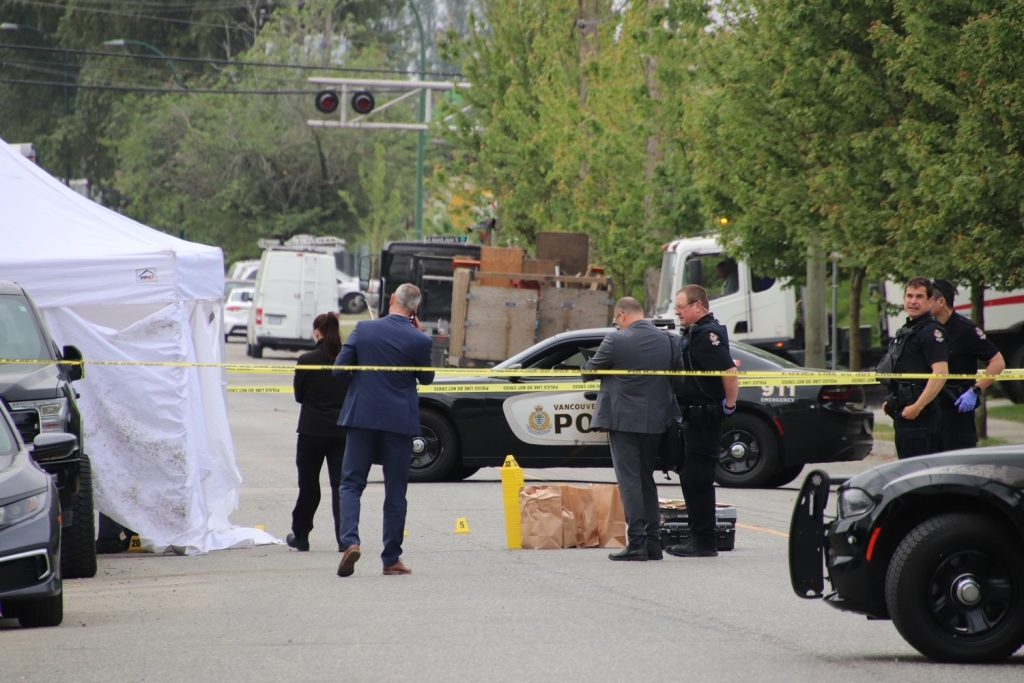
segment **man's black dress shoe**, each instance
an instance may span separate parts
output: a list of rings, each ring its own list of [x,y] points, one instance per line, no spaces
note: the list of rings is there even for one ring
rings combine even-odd
[[[665,550],[668,554],[679,557],[714,557],[719,554],[716,548],[696,544],[691,540],[680,544],[667,547]]]
[[[648,560],[652,561],[661,560],[663,559],[663,553],[661,544],[660,543],[651,543],[646,546],[646,549]]]
[[[297,536],[293,533],[289,533],[286,538],[286,542],[288,546],[302,552],[306,552],[310,550],[308,539],[305,535],[301,537]]]
[[[646,547],[635,548],[627,547],[618,552],[609,554],[609,559],[615,561],[648,561],[648,553]]]

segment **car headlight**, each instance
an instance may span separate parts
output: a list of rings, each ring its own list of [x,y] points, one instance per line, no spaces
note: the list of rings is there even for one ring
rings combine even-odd
[[[33,516],[45,508],[48,494],[44,491],[28,497],[0,506],[0,529],[10,526]]]
[[[69,409],[69,404],[67,398],[52,399],[12,402],[11,407],[13,411],[34,409],[39,415],[39,427],[40,433],[51,432],[66,432],[66,419]]]
[[[862,515],[870,511],[875,506],[875,501],[868,493],[861,489],[857,488],[846,488],[839,491],[837,502],[837,510],[839,518],[845,518]]]

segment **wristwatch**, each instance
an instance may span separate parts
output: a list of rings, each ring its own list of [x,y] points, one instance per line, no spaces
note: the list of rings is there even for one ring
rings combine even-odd
[[[979,396],[983,393],[981,387],[976,384],[974,385],[973,385],[971,389],[975,395]]]

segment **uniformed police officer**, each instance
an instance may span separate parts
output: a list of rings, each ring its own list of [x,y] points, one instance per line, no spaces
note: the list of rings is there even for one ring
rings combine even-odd
[[[915,277],[906,282],[904,298],[904,308],[908,316],[907,322],[897,333],[875,371],[881,373],[933,374],[942,375],[948,374],[948,348],[944,329],[931,314],[932,284],[927,278]],[[939,435],[941,412],[935,400],[946,382],[945,377],[932,377],[928,379],[889,379],[889,391],[882,408],[893,419],[897,454],[900,459],[939,451],[942,447]]]
[[[987,337],[984,331],[967,318],[953,310],[955,289],[947,279],[935,279],[933,283],[932,314],[945,329],[948,347],[950,374],[976,374],[979,362],[986,363],[985,376],[974,380],[949,380],[938,400],[942,416],[941,442],[943,450],[975,447],[979,441],[975,421],[975,410],[982,394],[995,380],[990,378],[1000,374],[1005,368],[1005,361],[998,349]]]
[[[677,292],[675,298],[676,314],[685,329],[680,343],[684,370],[725,371],[721,376],[684,376],[677,398],[683,419],[684,458],[681,481],[692,537],[687,542],[665,548],[669,554],[681,557],[717,556],[714,477],[719,457],[722,419],[735,412],[739,385],[736,367],[730,353],[727,331],[711,314],[706,290],[698,285],[688,285]]]

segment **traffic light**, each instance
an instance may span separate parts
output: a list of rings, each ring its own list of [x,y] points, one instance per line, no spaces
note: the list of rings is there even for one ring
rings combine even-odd
[[[360,91],[353,94],[351,101],[352,108],[357,114],[364,115],[371,113],[375,106],[375,100],[371,92],[365,91]]]
[[[330,90],[324,90],[317,93],[315,101],[315,106],[318,111],[325,114],[331,114],[338,110],[339,102],[339,98],[337,92]]]

